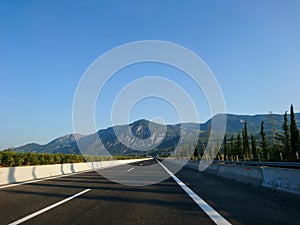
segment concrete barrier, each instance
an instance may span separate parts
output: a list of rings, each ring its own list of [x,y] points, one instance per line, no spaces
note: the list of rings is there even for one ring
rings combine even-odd
[[[220,165],[218,164],[212,164],[204,171],[211,174],[218,175]]]
[[[254,185],[255,186],[262,187],[274,190],[286,192],[295,194],[300,196],[300,170],[295,169],[273,168],[267,167],[264,168],[252,166],[231,165],[225,164],[211,164],[204,172],[240,182]],[[195,162],[192,161],[185,164],[185,166],[189,168],[198,170],[199,162],[195,161]],[[184,167],[184,163],[180,160],[176,159],[171,159],[167,161],[178,164]]]
[[[211,163],[203,172],[216,175],[222,177],[229,179],[235,180],[240,182],[245,183],[251,184],[257,186],[261,186],[262,180],[263,180],[263,176],[262,171],[260,167],[244,166],[229,165],[221,164],[217,164]],[[199,161],[190,161],[185,164],[181,160],[175,159],[170,159],[169,162],[171,162],[193,169],[198,170],[199,166]]]
[[[208,173],[217,175],[219,170],[219,164],[210,164],[204,171]],[[199,163],[201,162],[197,161],[190,161],[186,163],[185,166],[186,167],[197,170],[199,169]],[[205,161],[204,163],[206,163]]]
[[[95,162],[81,163],[58,164],[48,165],[27,166],[15,167],[6,167],[0,168],[0,185],[3,185],[11,183],[28,181],[31,180],[44,178],[49,177],[56,176],[73,173],[106,168],[117,166],[130,163],[143,161],[148,159],[131,159],[129,160],[116,160]]]
[[[263,179],[263,176],[262,171],[260,167],[245,166],[227,165],[221,164],[220,163],[219,168],[217,175],[221,177],[238,181],[244,183],[251,184],[260,187]]]
[[[264,168],[262,169],[263,175],[263,180],[262,185],[263,187],[278,191],[282,191],[300,195],[300,170],[292,169],[272,168]]]
[[[185,166],[192,169],[196,169],[197,171],[199,164],[199,162],[195,161],[190,161],[186,163]]]
[[[186,160],[177,159],[171,158],[166,158],[168,159],[164,159],[164,161],[176,164],[179,166],[180,166],[197,170],[199,169],[199,165],[200,161],[196,161],[196,160],[186,162]],[[218,173],[219,168],[219,164],[210,164],[206,170],[204,171],[206,172],[217,175]]]

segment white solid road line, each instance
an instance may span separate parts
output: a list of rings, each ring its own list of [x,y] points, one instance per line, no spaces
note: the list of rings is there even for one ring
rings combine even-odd
[[[0,185],[0,189],[8,188],[10,187],[22,185],[27,184],[49,180],[58,178],[65,177],[73,175],[76,175],[84,173],[94,171],[92,170],[88,170],[86,171],[80,172],[67,174],[63,175],[49,177],[40,179],[32,180],[24,182],[15,183],[7,185],[1,186]]]
[[[18,220],[14,222],[9,224],[10,225],[16,225],[24,222],[45,212],[60,205],[77,197],[91,190],[92,189],[87,189],[83,191],[78,193],[63,200],[47,207],[36,212],[29,215]]]
[[[179,179],[170,171],[160,162],[157,159],[157,161],[166,171],[177,183],[195,202],[217,225],[230,225],[232,224],[223,217],[209,205],[194,192],[188,187]]]
[[[127,172],[129,172],[135,169],[136,168],[130,168],[132,169],[128,169]]]

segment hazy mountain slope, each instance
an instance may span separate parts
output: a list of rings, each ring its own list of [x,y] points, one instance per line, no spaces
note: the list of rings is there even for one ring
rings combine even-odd
[[[80,153],[93,155],[98,154],[104,155],[108,154],[117,155],[125,155],[139,153],[150,153],[155,151],[158,154],[163,151],[174,148],[178,142],[182,125],[182,133],[185,138],[184,142],[188,144],[192,136],[196,135],[200,135],[200,141],[207,142],[208,132],[211,123],[211,119],[202,124],[190,123],[171,125],[166,126],[167,131],[165,134],[163,125],[153,123],[150,125],[155,127],[156,132],[152,133],[149,128],[149,121],[145,120],[139,120],[129,125],[130,129],[129,131],[127,126],[122,125],[100,130],[96,133],[84,136],[79,134],[71,134],[60,137],[52,141],[45,145],[40,145],[33,143],[13,149],[18,152],[34,152],[53,153],[80,154]],[[241,115],[227,114],[227,125],[226,130],[228,134],[235,135],[243,130],[242,129],[246,120],[248,124],[248,130],[249,136],[251,133],[257,136],[260,131],[261,120],[265,120],[265,132],[269,138],[273,136],[271,118],[270,114],[249,116],[250,115]],[[281,127],[283,122],[283,115],[273,114],[273,122],[276,132],[280,132],[282,131]],[[157,146],[150,151],[140,151],[135,149],[144,149],[145,147],[144,141],[147,140],[147,144]],[[296,113],[297,126],[300,127],[300,113]],[[116,135],[115,130],[117,132],[125,145],[120,142]],[[75,140],[75,138],[79,142],[81,153]],[[130,137],[130,130],[133,134],[135,137]],[[131,148],[125,147],[129,145],[133,147]],[[102,144],[98,141],[100,137]],[[140,142],[135,140],[143,140]],[[216,115],[217,120],[219,115]]]

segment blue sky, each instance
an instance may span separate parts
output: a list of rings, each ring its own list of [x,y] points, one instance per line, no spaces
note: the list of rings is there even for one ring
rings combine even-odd
[[[190,49],[202,58],[214,73],[222,89],[228,113],[255,114],[272,112],[284,113],[292,102],[296,111],[300,112],[300,87],[300,1],[295,0],[283,1],[276,0],[270,1],[118,1],[10,1],[0,1],[0,124],[1,128],[0,149],[34,142],[43,144],[61,135],[72,133],[72,107],[74,94],[79,81],[84,72],[93,61],[109,50],[125,43],[142,40],[161,40],[173,42]],[[196,88],[190,80],[174,69],[165,66],[144,64],[135,68],[124,69],[122,76],[117,74],[112,78],[97,103],[96,109],[97,115],[96,121],[98,129],[110,126],[109,107],[117,91],[129,82],[141,76],[162,75],[179,83],[196,99],[198,95],[200,100],[195,103],[199,112],[200,121],[206,121],[210,116],[208,105],[201,91]],[[133,109],[129,119],[134,120],[142,117],[149,118],[171,114],[163,120],[169,123],[175,123],[177,118],[171,106],[157,99],[146,99]]]

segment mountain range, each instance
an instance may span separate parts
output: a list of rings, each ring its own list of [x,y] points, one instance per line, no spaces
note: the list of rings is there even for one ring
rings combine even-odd
[[[44,145],[33,143],[28,144],[15,148],[14,151],[19,152],[52,153],[76,154],[97,155],[97,154],[104,155],[108,154],[115,155],[126,155],[139,154],[142,152],[138,149],[143,149],[142,154],[160,154],[164,151],[168,151],[174,148],[178,142],[181,135],[183,134],[185,138],[185,142],[188,144],[191,137],[199,136],[199,142],[207,142],[209,128],[210,130],[211,119],[204,123],[188,123],[162,126],[162,125],[153,123],[143,119],[131,123],[128,130],[128,125],[121,125],[114,127],[110,127],[106,129],[102,129],[95,133],[89,135],[71,134],[60,137]],[[273,131],[278,132],[282,132],[283,115],[278,114],[246,115],[242,115],[226,114],[227,120],[226,129],[227,137],[241,132],[246,120],[248,128],[248,135],[253,134],[259,142],[260,136],[259,136],[261,121],[264,120],[266,136],[271,140],[273,136]],[[298,128],[300,126],[300,113],[295,114]],[[147,139],[146,145],[155,146],[149,150],[142,144]],[[151,126],[154,126],[154,132],[151,132]],[[217,115],[213,118],[217,120],[219,115]],[[134,136],[130,135],[131,131]],[[80,153],[78,146],[80,146]],[[99,142],[100,137],[101,143]]]

